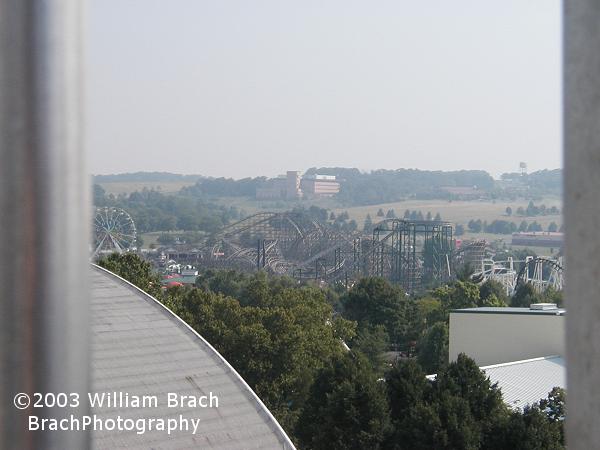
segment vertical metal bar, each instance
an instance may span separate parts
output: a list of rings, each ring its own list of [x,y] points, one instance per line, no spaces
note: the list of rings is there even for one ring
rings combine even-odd
[[[88,381],[88,264],[89,182],[84,161],[82,132],[81,45],[81,2],[77,0],[0,0],[0,256],[0,444],[0,448],[47,449],[88,448],[87,432],[28,432],[28,415],[59,418],[71,413],[77,416],[87,413],[83,396],[80,407],[59,410],[45,408],[17,410],[12,403],[16,393],[76,392],[83,395],[89,390]]]
[[[567,445],[571,450],[597,448],[600,441],[599,413],[600,393],[598,386],[600,374],[600,304],[598,296],[600,289],[600,266],[597,261],[600,253],[600,241],[598,230],[600,219],[600,205],[597,198],[600,187],[600,135],[598,127],[600,119],[600,4],[597,0],[565,0],[564,5],[564,154],[565,179],[564,215],[566,222],[565,250],[566,260],[565,269],[566,279],[565,289],[568,312],[566,316],[567,340],[568,411],[566,417]]]

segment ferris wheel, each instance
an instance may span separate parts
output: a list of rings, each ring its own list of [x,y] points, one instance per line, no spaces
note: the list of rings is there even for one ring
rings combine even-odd
[[[136,230],[134,221],[128,213],[124,210],[119,208],[105,207],[96,209],[94,220],[94,247],[93,258],[102,253],[113,252],[122,253],[130,249],[133,249],[136,241]]]

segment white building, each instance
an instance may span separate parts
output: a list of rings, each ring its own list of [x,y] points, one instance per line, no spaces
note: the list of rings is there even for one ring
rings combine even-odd
[[[565,352],[565,310],[549,304],[538,304],[543,306],[533,305],[529,308],[497,307],[468,308],[451,311],[449,333],[449,361],[455,360],[459,353],[464,353],[473,359],[480,366],[504,363],[554,355],[564,356]]]

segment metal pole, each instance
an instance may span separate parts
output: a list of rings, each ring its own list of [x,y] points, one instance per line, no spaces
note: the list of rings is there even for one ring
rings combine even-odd
[[[79,408],[55,409],[42,408],[18,410],[12,405],[15,394],[75,392],[84,395],[89,391],[88,304],[88,230],[89,180],[84,162],[82,130],[81,47],[81,2],[77,0],[0,0],[0,256],[0,435],[0,448],[47,449],[88,448],[87,432],[28,432],[28,415],[61,418],[71,413],[77,416],[88,413],[83,396]]]
[[[600,267],[597,262],[600,246],[598,227],[600,220],[600,206],[598,202],[600,187],[600,136],[598,129],[600,118],[600,36],[598,25],[600,21],[600,3],[596,0],[565,0],[564,5],[564,159],[565,175],[564,179],[565,255],[565,301],[568,309],[566,317],[568,390],[567,395],[566,435],[568,449],[584,449],[597,448],[600,441],[599,413],[600,391],[597,387],[600,374],[600,304],[598,296],[600,289]]]

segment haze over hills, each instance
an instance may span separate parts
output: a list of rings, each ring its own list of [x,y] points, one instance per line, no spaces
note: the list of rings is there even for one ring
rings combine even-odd
[[[363,172],[355,168],[331,167],[314,168],[307,169],[303,176],[309,177],[319,175],[335,176],[340,184],[339,193],[334,197],[337,203],[347,206],[386,203],[410,199],[459,199],[496,198],[539,197],[547,195],[559,195],[562,191],[562,169],[544,170],[529,173],[505,173],[496,181],[488,172],[481,170],[437,171],[427,171],[414,169],[378,170]],[[122,183],[121,190],[116,193],[130,193],[145,187],[188,196],[208,198],[235,197],[255,198],[257,190],[267,182],[268,178],[263,176],[243,179],[204,177],[200,175],[184,175],[165,172],[138,172],[109,175],[97,175],[93,177],[94,183],[106,185],[110,183]],[[161,182],[171,189],[161,188]]]

